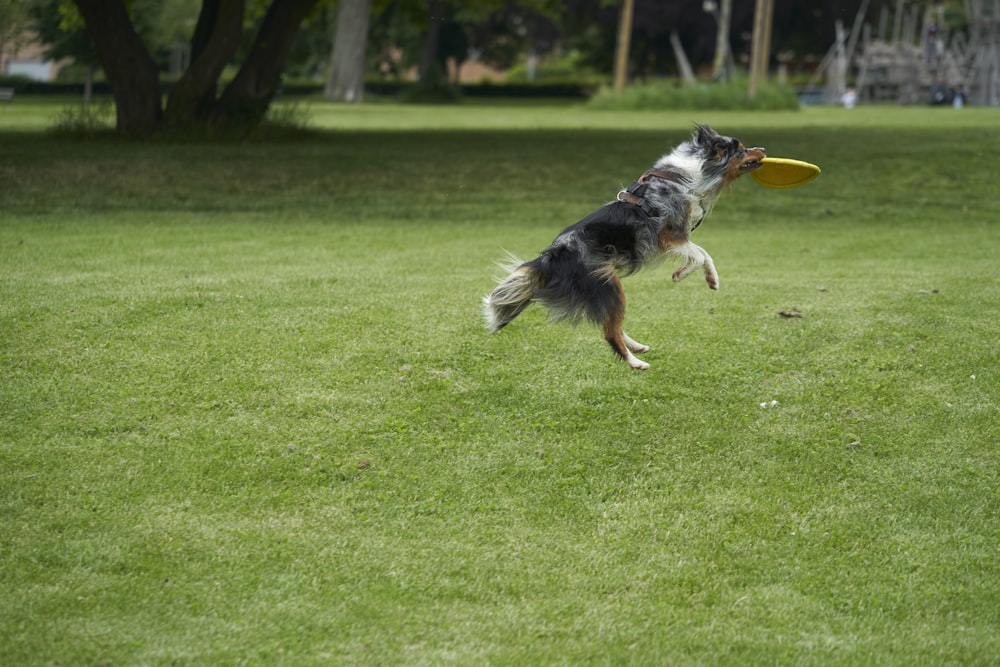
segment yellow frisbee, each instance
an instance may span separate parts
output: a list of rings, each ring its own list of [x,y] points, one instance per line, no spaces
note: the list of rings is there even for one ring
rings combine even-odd
[[[814,179],[821,173],[821,169],[816,165],[806,162],[793,159],[766,157],[761,160],[761,167],[750,174],[756,182],[770,188],[790,188],[802,185]]]

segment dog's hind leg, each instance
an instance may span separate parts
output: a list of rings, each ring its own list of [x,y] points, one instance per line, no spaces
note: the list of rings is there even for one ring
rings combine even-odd
[[[638,353],[644,353],[649,351],[649,346],[638,342],[631,338],[623,331],[622,334],[626,347],[633,352]]]
[[[639,344],[625,334],[622,328],[622,323],[624,319],[625,305],[625,295],[620,281],[617,276],[612,276],[612,282],[618,293],[618,305],[609,312],[604,322],[604,331],[606,339],[614,351],[634,369],[645,370],[649,368],[649,364],[640,360],[633,354],[633,350],[639,352],[649,350],[646,346]]]

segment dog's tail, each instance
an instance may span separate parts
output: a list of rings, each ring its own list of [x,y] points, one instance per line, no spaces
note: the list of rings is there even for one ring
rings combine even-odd
[[[537,261],[529,262],[521,262],[512,256],[510,262],[504,265],[507,270],[511,271],[483,301],[487,329],[492,332],[498,331],[514,319],[533,302],[536,291],[542,284],[542,277],[538,270]]]

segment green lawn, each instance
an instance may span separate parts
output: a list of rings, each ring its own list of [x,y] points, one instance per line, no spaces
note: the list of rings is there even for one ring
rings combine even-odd
[[[264,664],[991,665],[1000,657],[1000,322],[1000,210],[995,193],[1000,114],[987,109],[811,109],[795,114],[614,114],[571,107],[432,107],[303,105],[321,131],[299,140],[239,144],[60,142],[41,131],[60,108],[19,98],[0,111],[0,665]],[[821,178],[797,190],[765,190],[747,179],[726,195],[694,239],[715,257],[722,289],[712,293],[697,276],[674,285],[665,266],[628,278],[627,331],[652,347],[644,374],[620,364],[594,328],[548,324],[545,312],[532,309],[496,336],[484,333],[479,298],[492,288],[506,250],[529,258],[566,226],[605,202],[687,132],[697,120],[779,155],[823,166]]]

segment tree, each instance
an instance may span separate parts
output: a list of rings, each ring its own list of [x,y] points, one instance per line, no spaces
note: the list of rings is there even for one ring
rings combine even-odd
[[[714,3],[705,3],[705,7],[715,15],[718,25],[712,71],[712,78],[718,80],[727,80],[731,74],[729,64],[731,60],[729,41],[732,11],[732,0],[721,0],[721,8]]]
[[[330,73],[325,90],[326,97],[347,102],[361,102],[363,97],[365,61],[369,24],[372,8],[372,0],[340,0],[337,17],[336,31],[332,48]]]
[[[427,26],[424,37],[418,73],[421,86],[436,86],[444,79],[445,74],[438,58],[441,27],[445,19],[444,13],[446,5],[442,0],[427,0]]]
[[[621,95],[625,87],[626,82],[631,38],[633,28],[634,0],[623,0],[619,24],[614,73],[614,90],[617,95]]]
[[[280,78],[295,35],[303,21],[320,0],[271,0],[255,37],[236,75],[219,96],[216,92],[220,77],[225,67],[233,62],[242,40],[246,0],[203,0],[192,39],[190,64],[168,95],[165,107],[161,103],[159,68],[137,31],[124,0],[73,0],[83,19],[115,98],[117,131],[126,135],[144,137],[165,126],[203,126],[217,132],[244,132],[261,123],[278,89]]]
[[[100,2],[96,0],[75,0],[97,52],[98,58],[112,87],[116,104],[117,127],[120,132],[131,135],[149,135],[156,129],[162,118],[160,103],[159,70],[136,31],[123,2]]]
[[[421,87],[433,96],[435,90],[447,89],[450,83],[457,84],[461,66],[473,50],[481,60],[507,68],[517,59],[509,57],[511,47],[515,48],[518,55],[536,51],[539,46],[546,45],[544,24],[557,14],[559,4],[551,0],[523,0],[513,3],[503,0],[426,0],[418,69]],[[449,82],[447,78],[449,60],[455,64],[455,82]]]
[[[97,64],[97,57],[92,43],[86,33],[81,19],[73,6],[64,4],[59,0],[34,0],[28,7],[31,26],[41,42],[47,46],[44,52],[45,57],[51,60],[72,59],[75,64],[86,68],[86,74],[84,92],[84,103],[89,104],[91,100],[94,68]]]
[[[773,21],[774,0],[757,0],[756,5],[752,43],[752,50],[750,66],[748,96],[751,100],[755,97],[759,83],[766,82],[769,65],[771,49],[771,36]]]

